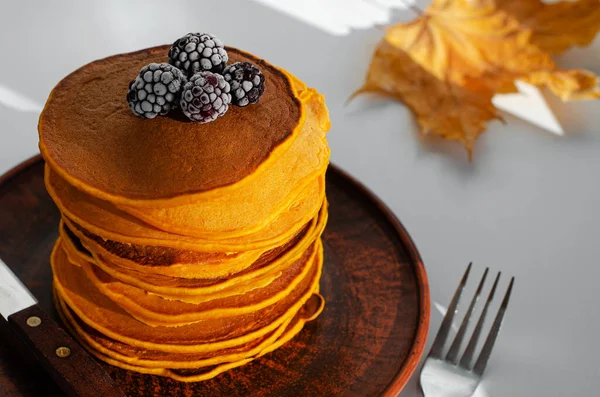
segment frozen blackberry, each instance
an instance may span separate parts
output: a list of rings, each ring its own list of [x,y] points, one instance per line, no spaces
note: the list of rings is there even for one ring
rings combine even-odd
[[[169,64],[164,63],[160,64],[152,63],[141,69],[136,79],[130,82],[127,98],[130,108],[135,115],[144,118],[151,119],[159,115],[165,115],[172,109],[176,108],[178,104],[181,88],[187,79],[179,69]]]
[[[248,105],[257,103],[259,99],[264,92],[265,88],[265,80],[264,76],[256,66],[248,62],[237,62],[226,67],[223,72],[224,79],[231,85],[232,104],[243,107]]]
[[[187,83],[183,87],[180,104],[183,113],[191,120],[203,123],[210,122],[225,114],[229,107],[231,101],[230,86],[221,75],[206,71],[197,73],[191,77]]]
[[[188,33],[188,34],[174,42],[169,51],[168,58],[168,62],[182,70],[189,77],[198,72],[203,71],[210,71],[216,73],[221,73],[228,61],[228,56],[221,41],[214,36],[206,33]]]

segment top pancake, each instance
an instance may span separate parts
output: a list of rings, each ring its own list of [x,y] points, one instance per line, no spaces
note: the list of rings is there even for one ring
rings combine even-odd
[[[224,116],[211,123],[201,124],[187,121],[177,110],[166,116],[148,120],[133,116],[126,99],[129,82],[136,77],[140,69],[147,64],[167,62],[168,45],[119,55],[92,62],[69,75],[58,84],[49,97],[39,123],[40,149],[44,157],[54,170],[76,187],[97,197],[117,202],[133,202],[140,200],[169,199],[191,194],[205,192],[234,184],[254,173],[261,165],[266,166],[269,158],[277,157],[276,153],[285,151],[303,124],[304,112],[287,75],[263,60],[233,48],[227,48],[231,63],[239,61],[248,61],[257,65],[265,76],[266,91],[257,104],[243,108],[231,106]]]

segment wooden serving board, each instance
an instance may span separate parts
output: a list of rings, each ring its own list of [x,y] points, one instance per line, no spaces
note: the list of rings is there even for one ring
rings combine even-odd
[[[156,376],[139,374],[102,364],[128,396],[204,396],[317,397],[346,396],[366,397],[397,396],[416,368],[425,345],[429,319],[429,292],[425,270],[417,250],[405,229],[385,205],[364,187],[333,165],[327,173],[327,194],[330,204],[328,225],[324,235],[325,261],[320,290],[326,300],[325,310],[317,320],[308,324],[300,334],[281,348],[244,366],[224,373],[209,381],[190,384]],[[0,177],[0,256],[31,290],[48,313],[58,319],[53,306],[51,289],[52,277],[48,258],[57,233],[59,213],[45,190],[43,180],[43,163],[38,155]],[[25,353],[9,346],[5,339],[0,339],[0,396],[62,396],[61,392],[39,368],[22,359]]]

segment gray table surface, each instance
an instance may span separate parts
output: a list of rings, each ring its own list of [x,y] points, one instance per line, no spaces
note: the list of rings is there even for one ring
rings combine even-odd
[[[361,98],[345,108],[344,101],[361,84],[374,46],[382,35],[377,29],[357,30],[346,36],[333,36],[258,3],[245,1],[90,1],[62,0],[37,2],[3,1],[0,7],[0,99],[0,174],[37,152],[37,118],[50,90],[59,80],[74,69],[97,58],[170,42],[189,31],[208,31],[216,34],[228,44],[247,50],[289,70],[325,94],[333,125],[329,138],[333,161],[351,173],[375,192],[393,209],[412,235],[424,259],[429,277],[432,301],[431,334],[437,330],[445,307],[467,262],[474,261],[474,275],[478,277],[486,266],[517,278],[513,298],[479,395],[520,397],[539,396],[596,396],[600,385],[600,324],[597,292],[600,275],[600,183],[600,101],[564,104],[554,98],[549,102],[568,133],[559,138],[508,115],[506,126],[494,121],[477,144],[472,165],[458,144],[420,142],[412,115],[402,105],[384,100]],[[560,58],[561,65],[586,67],[600,74],[600,39],[589,49],[571,51]],[[414,376],[401,396],[419,396]],[[504,290],[508,276],[500,284]]]

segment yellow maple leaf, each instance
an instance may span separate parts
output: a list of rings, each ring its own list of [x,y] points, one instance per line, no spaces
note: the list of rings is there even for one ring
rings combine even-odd
[[[496,0],[497,7],[517,18],[522,26],[532,31],[531,42],[542,50],[555,54],[561,53],[572,46],[585,46],[591,42],[600,29],[600,0],[590,0],[568,1],[547,4],[539,0]]]
[[[354,96],[366,92],[376,92],[393,98],[403,103],[412,110],[416,118],[423,136],[436,135],[446,139],[459,141],[466,147],[470,154],[477,138],[484,129],[487,121],[496,118],[500,118],[491,101],[494,92],[483,86],[477,87],[472,85],[470,89],[438,79],[425,70],[421,65],[412,61],[408,54],[383,41],[376,50],[364,86],[352,95]]]
[[[583,0],[546,5],[537,0],[436,0],[415,20],[390,27],[375,52],[364,86],[355,93],[374,92],[390,96],[404,103],[414,112],[423,134],[433,134],[447,139],[460,141],[471,154],[476,139],[485,129],[487,121],[499,117],[490,100],[495,93],[515,92],[514,81],[519,79],[541,87],[546,86],[563,100],[599,98],[598,76],[590,72],[579,70],[560,70],[552,59],[550,52],[559,52],[571,45],[587,44],[600,28],[600,1]],[[592,15],[585,19],[585,26],[579,35],[573,25],[578,16]],[[565,14],[567,27],[554,20]]]
[[[594,99],[600,98],[600,90],[597,88],[600,82],[600,78],[590,71],[575,69],[577,70],[556,70],[551,72],[547,71],[539,71],[533,72],[521,79],[524,81],[537,86],[544,86],[551,90],[556,95],[564,101]]]

